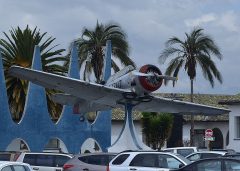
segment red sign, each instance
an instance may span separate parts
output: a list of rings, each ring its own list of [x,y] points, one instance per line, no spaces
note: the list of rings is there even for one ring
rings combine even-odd
[[[211,129],[206,129],[205,132],[205,137],[212,137],[213,135],[213,130]]]

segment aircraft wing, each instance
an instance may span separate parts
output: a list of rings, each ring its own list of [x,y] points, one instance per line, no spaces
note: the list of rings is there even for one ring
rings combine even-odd
[[[215,107],[199,104],[183,101],[175,100],[167,98],[159,97],[154,96],[151,102],[147,102],[136,105],[133,109],[138,111],[153,112],[159,111],[160,112],[173,113],[192,114],[211,115],[226,114],[230,112],[230,110],[222,108]]]
[[[9,74],[15,76],[19,78],[28,80],[34,83],[42,86],[47,88],[59,90],[65,93],[67,95],[62,95],[56,96],[62,101],[66,101],[72,103],[84,101],[92,103],[99,109],[104,108],[109,108],[124,107],[119,103],[126,103],[126,102],[134,104],[133,110],[143,111],[150,112],[159,112],[178,113],[191,114],[189,113],[198,114],[212,115],[217,114],[225,114],[230,112],[228,109],[219,108],[203,105],[187,102],[169,99],[168,98],[156,97],[154,96],[150,102],[146,102],[130,101],[123,98],[123,94],[131,91],[129,90],[114,88],[102,85],[71,78],[58,75],[41,71],[35,70],[30,69],[17,66],[10,67]]]
[[[116,103],[118,100],[123,98],[123,93],[125,92],[129,92],[131,91],[115,88],[109,87],[99,84],[92,83],[68,77],[58,75],[41,71],[25,68],[17,66],[12,66],[9,71],[9,74],[18,78],[28,80],[38,85],[51,89],[53,89],[61,91],[68,95],[65,96],[69,103],[78,101],[77,99],[88,101],[101,104],[107,104],[107,105],[112,107],[112,108],[117,106],[119,107]],[[64,98],[64,96],[59,96],[60,98]],[[63,101],[65,100],[63,99],[59,99]],[[70,98],[73,97],[72,99]]]

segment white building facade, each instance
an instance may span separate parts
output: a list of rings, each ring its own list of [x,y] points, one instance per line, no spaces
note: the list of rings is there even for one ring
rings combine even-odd
[[[219,103],[227,105],[231,112],[230,111],[229,118],[229,142],[227,146],[228,149],[233,149],[238,152],[240,152],[240,101],[238,100],[230,100],[226,101],[222,101]]]
[[[205,130],[209,129],[213,130],[213,136],[215,140],[211,142],[211,148],[219,149],[223,149],[227,148],[228,142],[228,134],[229,126],[228,121],[195,121],[194,126],[194,146],[198,147],[200,149],[208,149],[209,147],[209,141],[207,141],[204,139],[205,135]],[[190,122],[187,122],[187,123],[183,125],[183,142],[184,146],[188,146],[190,141],[190,126],[191,128]]]

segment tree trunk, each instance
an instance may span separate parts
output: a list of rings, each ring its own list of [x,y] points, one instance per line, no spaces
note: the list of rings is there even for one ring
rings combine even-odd
[[[190,145],[193,146],[194,146],[194,116],[195,115],[191,114],[191,122],[190,137]],[[192,103],[193,101],[193,79],[191,79],[191,90],[190,99]]]

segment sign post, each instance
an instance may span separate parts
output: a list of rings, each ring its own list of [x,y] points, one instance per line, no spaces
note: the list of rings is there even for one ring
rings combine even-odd
[[[212,137],[213,135],[213,130],[211,129],[206,129],[205,132],[205,137]]]
[[[206,129],[205,131],[205,135],[204,140],[207,141],[208,141],[208,150],[211,150],[210,143],[210,141],[214,141],[215,139],[215,137],[213,137],[213,130],[211,129]]]

